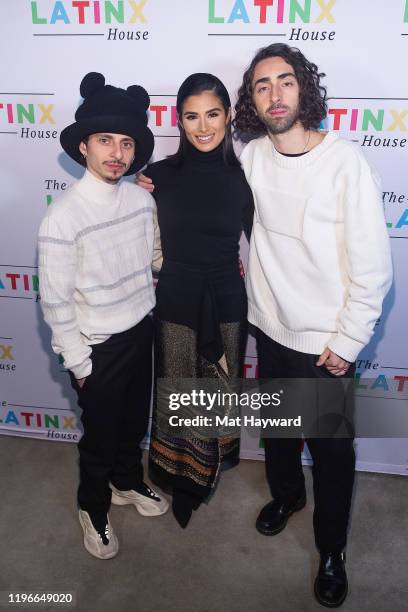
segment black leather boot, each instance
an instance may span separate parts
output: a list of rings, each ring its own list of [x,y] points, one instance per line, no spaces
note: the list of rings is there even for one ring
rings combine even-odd
[[[341,606],[347,596],[348,588],[347,574],[345,568],[345,552],[340,553],[329,553],[321,554],[320,564],[318,574],[315,580],[314,587],[315,596],[320,604],[324,606],[333,608]]]
[[[286,504],[276,500],[269,502],[261,511],[256,522],[256,529],[264,535],[275,535],[281,532],[285,527],[289,518],[293,513],[302,509],[306,503],[306,497],[302,496],[297,501],[292,504]]]
[[[197,510],[202,502],[202,498],[182,489],[174,488],[173,493],[172,507],[174,516],[182,528],[186,528],[191,518],[193,510]]]

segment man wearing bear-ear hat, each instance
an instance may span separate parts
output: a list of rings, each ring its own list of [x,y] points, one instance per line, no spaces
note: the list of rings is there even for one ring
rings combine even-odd
[[[153,135],[147,125],[148,94],[141,86],[133,85],[126,90],[108,85],[100,73],[89,73],[82,80],[80,92],[84,100],[75,114],[76,121],[63,130],[60,138],[62,147],[69,156],[86,168],[84,175],[50,206],[39,230],[39,267],[42,307],[45,319],[52,329],[52,347],[55,352],[62,355],[82,410],[83,436],[78,445],[80,460],[80,482],[78,490],[79,520],[84,532],[84,546],[95,558],[108,559],[118,554],[118,541],[110,523],[108,513],[111,502],[120,505],[132,504],[144,516],[162,515],[167,509],[168,503],[143,482],[140,444],[147,431],[150,404],[152,357],[152,322],[149,314],[155,304],[151,268],[153,245],[155,203],[149,193],[130,182],[119,182],[122,176],[134,173],[145,165],[151,156],[154,144]]]

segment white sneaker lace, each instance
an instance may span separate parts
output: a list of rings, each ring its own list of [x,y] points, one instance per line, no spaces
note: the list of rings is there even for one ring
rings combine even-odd
[[[155,491],[153,491],[148,485],[144,485],[146,486],[146,491],[149,497],[157,501],[160,501],[160,498]]]
[[[100,534],[102,533],[98,531],[98,535],[100,540],[104,545],[108,545],[109,543],[109,527],[107,523],[103,534]],[[107,541],[105,543],[104,539],[104,537]]]

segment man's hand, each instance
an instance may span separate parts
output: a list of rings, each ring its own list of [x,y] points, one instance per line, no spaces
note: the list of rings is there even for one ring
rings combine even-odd
[[[345,375],[350,366],[350,362],[343,359],[333,352],[327,347],[320,356],[318,361],[316,362],[316,366],[324,366],[332,374],[336,376],[341,376]]]
[[[152,193],[155,187],[152,182],[152,179],[140,173],[141,174],[137,175],[135,181],[137,185],[145,189],[149,192]]]
[[[86,380],[86,377],[79,379],[77,379],[77,382],[80,388],[82,388]]]
[[[240,257],[239,260],[239,268],[240,274],[242,278],[245,278],[245,271],[243,263]]]

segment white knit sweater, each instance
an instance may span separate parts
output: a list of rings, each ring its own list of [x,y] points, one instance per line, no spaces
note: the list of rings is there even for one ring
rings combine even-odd
[[[247,285],[249,304],[249,321],[280,344],[300,352],[320,355],[326,346],[348,361],[354,361],[363,347],[368,343],[381,310],[383,300],[391,284],[392,271],[389,241],[377,182],[358,147],[329,132],[320,144],[303,156],[287,157],[277,152],[268,136],[250,142],[243,151],[241,158],[247,179],[254,193],[255,207],[254,227],[251,239]]]
[[[86,171],[84,177],[71,187],[50,206],[40,228],[39,235],[39,272],[41,303],[45,319],[52,329],[52,345],[54,352],[62,354],[66,367],[72,371],[76,378],[86,377],[91,373],[92,363],[90,359],[91,345],[103,342],[111,335],[129,329],[140,321],[154,307],[155,301],[151,271],[153,240],[153,215],[156,204],[149,193],[133,184],[123,181],[115,185],[107,184]]]

